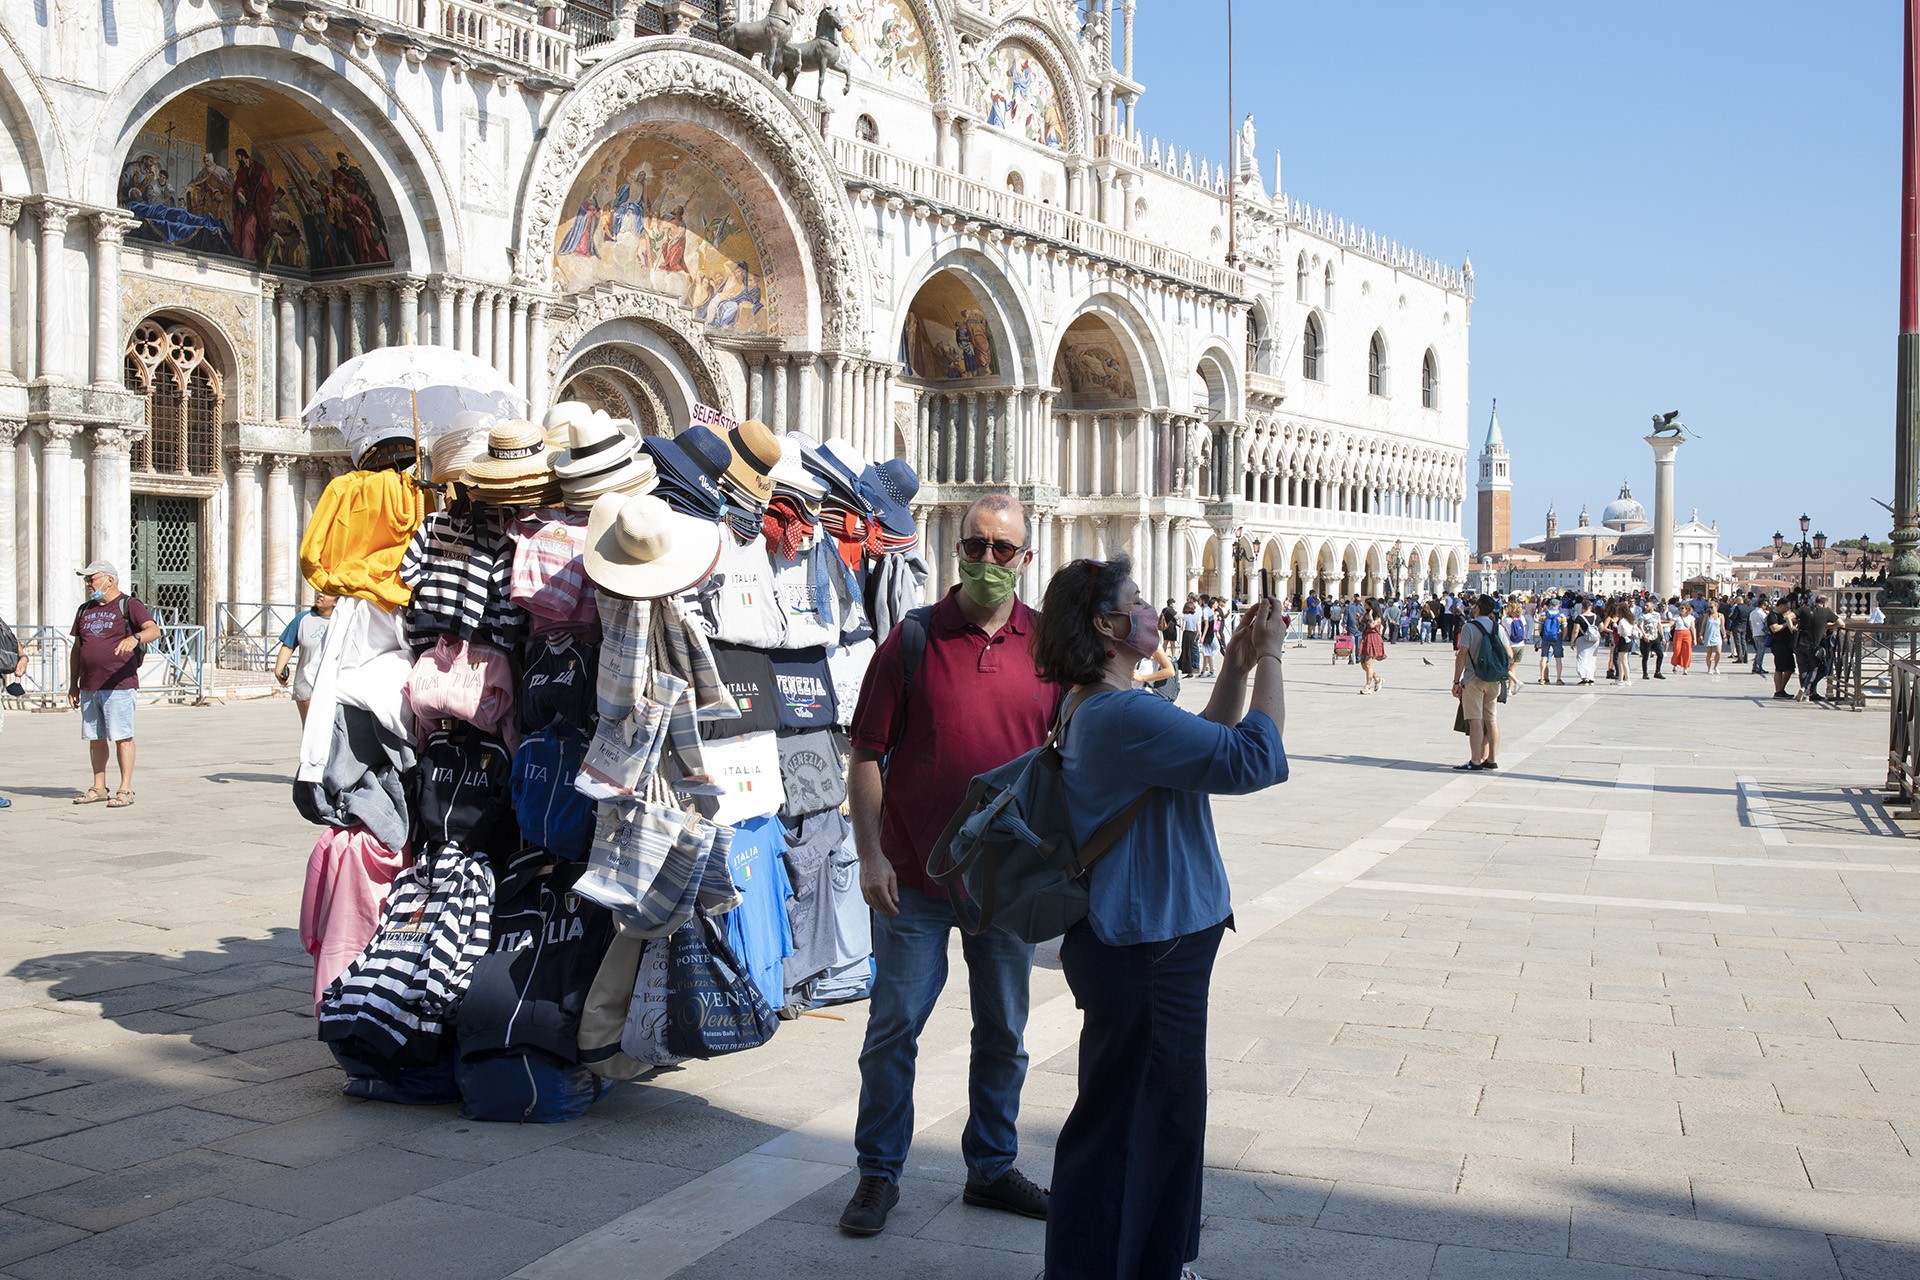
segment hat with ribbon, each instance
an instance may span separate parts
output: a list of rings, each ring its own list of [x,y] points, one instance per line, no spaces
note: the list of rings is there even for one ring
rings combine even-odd
[[[828,494],[826,485],[808,473],[804,463],[802,448],[799,442],[790,435],[779,439],[780,457],[770,473],[777,489],[785,489],[807,501],[817,502]]]
[[[729,430],[726,439],[731,457],[726,472],[727,478],[753,501],[763,505],[772,497],[774,486],[772,472],[781,460],[781,449],[778,438],[764,423],[752,419],[739,423]]]
[[[832,494],[836,494],[847,502],[856,504],[860,501],[857,489],[857,473],[849,474],[842,464],[828,456],[820,444],[804,432],[789,432],[787,439],[799,447],[802,464],[808,475],[826,486]]]
[[[885,531],[898,537],[907,538],[914,537],[916,529],[909,505],[921,486],[917,476],[909,464],[899,459],[892,459],[866,469],[858,484],[859,493]]]
[[[559,449],[568,446],[572,424],[592,416],[592,412],[586,404],[576,401],[561,401],[553,405],[544,416],[542,427],[550,448]]]
[[[466,467],[467,482],[475,487],[503,489],[544,482],[550,473],[551,458],[542,429],[525,420],[511,419],[497,423],[489,430],[485,454],[477,457]]]
[[[569,446],[555,457],[554,470],[561,482],[568,507],[585,508],[601,495],[611,492],[650,492],[658,481],[654,461],[639,450],[633,439],[618,422],[599,410],[584,417],[576,417],[565,423]]]
[[[630,599],[654,599],[677,594],[703,581],[712,571],[719,558],[722,532],[718,524],[675,512],[661,498],[647,494],[608,493],[595,501],[589,516],[584,562],[588,577],[603,590]]]

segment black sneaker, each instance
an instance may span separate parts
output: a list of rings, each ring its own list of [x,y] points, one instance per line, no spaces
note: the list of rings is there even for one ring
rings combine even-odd
[[[844,1233],[857,1237],[871,1237],[883,1231],[890,1211],[899,1202],[899,1191],[896,1184],[882,1176],[862,1176],[837,1225]]]
[[[1046,1220],[1049,1194],[1016,1169],[1011,1169],[993,1182],[981,1184],[969,1180],[963,1192],[963,1201],[970,1205],[1000,1210],[1039,1220]]]

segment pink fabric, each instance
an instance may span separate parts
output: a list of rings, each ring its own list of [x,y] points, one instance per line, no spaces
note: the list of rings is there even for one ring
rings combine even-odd
[[[309,856],[299,923],[301,944],[315,961],[313,992],[317,1012],[323,990],[363,952],[375,934],[388,886],[409,860],[404,850],[397,854],[385,848],[362,827],[328,828],[320,837]]]
[[[515,698],[512,666],[507,654],[489,647],[443,636],[415,662],[406,689],[407,703],[422,741],[438,720],[455,719],[501,737],[510,750],[518,747],[519,733],[514,711]]]
[[[583,562],[587,513],[544,510],[523,516],[512,525],[511,534],[515,547],[510,597],[528,612],[531,633],[537,635],[558,631],[586,632],[594,629],[598,620],[593,587],[587,577]]]

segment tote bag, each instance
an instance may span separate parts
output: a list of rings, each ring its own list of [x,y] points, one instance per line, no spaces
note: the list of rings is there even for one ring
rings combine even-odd
[[[669,958],[666,1046],[671,1053],[690,1058],[711,1058],[758,1047],[771,1039],[778,1027],[777,1017],[726,942],[725,932],[702,913],[675,932],[667,943]]]

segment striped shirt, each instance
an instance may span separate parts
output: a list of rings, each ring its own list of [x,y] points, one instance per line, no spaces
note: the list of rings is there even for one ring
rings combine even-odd
[[[499,508],[476,506],[431,513],[414,535],[401,562],[398,578],[413,590],[407,613],[408,641],[418,651],[442,634],[486,642],[511,652],[528,628],[527,612],[511,599],[514,547],[510,534],[511,512]]]
[[[584,559],[587,513],[543,510],[520,517],[509,531],[514,543],[510,598],[528,612],[533,635],[562,631],[592,631],[597,619],[593,588],[585,572]]]

